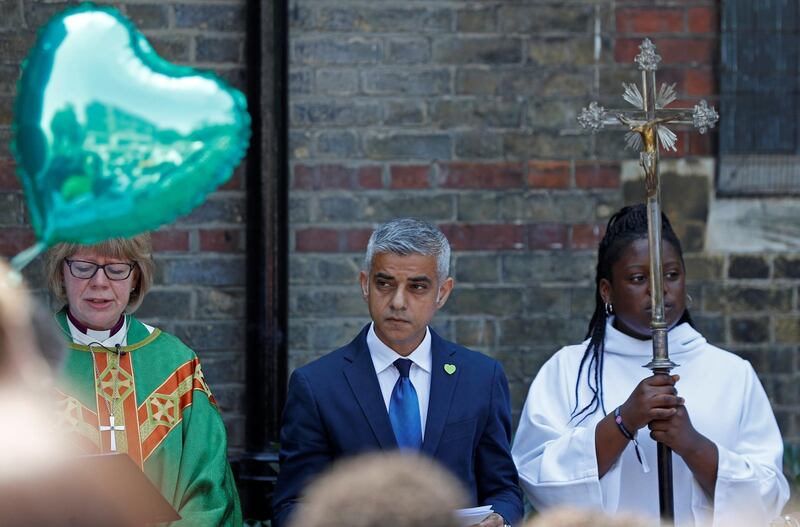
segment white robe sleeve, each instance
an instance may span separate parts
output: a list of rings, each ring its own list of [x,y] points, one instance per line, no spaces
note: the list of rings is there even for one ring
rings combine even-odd
[[[744,384],[742,400],[743,407],[735,451],[718,445],[719,459],[718,472],[713,505],[714,515],[713,526],[740,525],[765,525],[778,516],[789,497],[788,483],[782,473],[783,443],[768,398],[753,369],[748,362]],[[693,507],[701,504],[694,502]],[[699,495],[701,491],[693,493]]]
[[[595,448],[595,428],[598,420],[591,416],[578,426],[572,426],[569,422],[572,410],[570,403],[574,398],[564,391],[574,386],[574,375],[570,375],[556,357],[544,365],[531,385],[522,413],[512,449],[512,455],[519,471],[520,483],[531,502],[538,510],[558,505],[570,505],[583,508],[599,509],[613,512],[618,504],[619,471],[616,465],[604,476],[602,486],[599,479]]]

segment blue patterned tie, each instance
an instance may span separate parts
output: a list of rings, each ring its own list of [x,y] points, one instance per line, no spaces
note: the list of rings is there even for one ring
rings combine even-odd
[[[418,396],[416,391],[409,377],[409,373],[412,361],[408,359],[397,359],[394,363],[400,374],[392,392],[389,409],[389,415],[399,447],[419,449],[422,443],[422,435]]]

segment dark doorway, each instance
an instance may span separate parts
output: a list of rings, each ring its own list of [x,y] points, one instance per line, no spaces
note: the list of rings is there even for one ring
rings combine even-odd
[[[287,268],[288,254],[287,237],[288,225],[287,206],[288,196],[287,135],[287,84],[288,24],[286,0],[249,0],[247,8],[247,35],[246,45],[248,88],[248,101],[253,122],[253,135],[246,168],[247,218],[247,246],[246,411],[246,451],[236,462],[239,489],[245,519],[264,520],[271,518],[271,498],[277,473],[277,442],[279,437],[280,417],[285,398],[287,370]]]

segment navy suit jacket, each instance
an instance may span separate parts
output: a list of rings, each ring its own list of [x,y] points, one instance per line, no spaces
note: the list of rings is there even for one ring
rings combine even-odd
[[[398,448],[366,341],[367,325],[352,342],[295,371],[290,379],[281,432],[280,470],[273,500],[273,527],[284,527],[305,485],[338,458],[381,449],[386,450]],[[422,451],[442,464],[461,480],[476,505],[489,505],[509,523],[518,521],[523,515],[522,499],[518,484],[518,475],[510,453],[511,424],[508,383],[500,364],[493,359],[443,339],[431,330],[432,364],[430,398]],[[455,373],[446,374],[444,364],[456,365]]]

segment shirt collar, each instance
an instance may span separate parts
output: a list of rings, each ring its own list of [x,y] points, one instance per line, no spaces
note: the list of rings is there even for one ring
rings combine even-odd
[[[431,336],[430,329],[426,327],[426,331],[425,336],[419,346],[406,357],[404,357],[396,352],[380,340],[374,330],[374,323],[371,323],[366,339],[368,348],[377,374],[380,373],[392,365],[399,358],[408,358],[416,365],[430,374],[432,367]]]

